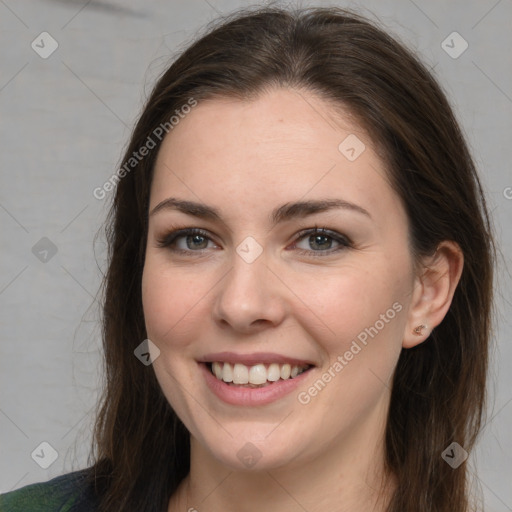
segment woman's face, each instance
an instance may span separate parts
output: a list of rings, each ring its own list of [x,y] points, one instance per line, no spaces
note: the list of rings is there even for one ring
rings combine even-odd
[[[200,103],[166,136],[158,156],[151,190],[148,241],[143,277],[143,304],[148,337],[161,352],[152,365],[164,394],[190,432],[193,451],[214,463],[238,469],[291,467],[308,460],[363,456],[382,444],[393,371],[401,350],[415,278],[408,246],[408,222],[401,202],[386,180],[385,168],[364,131],[348,116],[335,118],[329,105],[310,93],[278,89],[250,102],[217,99]],[[186,229],[200,230],[192,233],[174,233]]]

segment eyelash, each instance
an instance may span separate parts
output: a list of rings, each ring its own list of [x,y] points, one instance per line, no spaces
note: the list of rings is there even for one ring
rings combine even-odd
[[[324,251],[317,251],[297,249],[299,254],[315,257],[325,257],[349,248],[353,248],[353,242],[346,236],[333,231],[316,226],[313,228],[303,230],[298,233],[294,243],[295,244],[308,236],[320,234],[332,239],[340,244],[337,248]],[[205,249],[195,251],[191,250],[177,249],[170,246],[182,237],[198,235],[212,241],[208,233],[200,228],[184,228],[180,229],[172,230],[157,240],[157,246],[160,248],[166,248],[176,253],[186,255],[191,255],[191,253],[197,253],[201,254]]]

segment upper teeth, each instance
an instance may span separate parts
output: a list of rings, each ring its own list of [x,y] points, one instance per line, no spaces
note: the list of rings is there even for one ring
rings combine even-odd
[[[283,379],[284,380],[295,377],[307,369],[309,365],[302,366],[272,363],[266,367],[265,364],[257,364],[250,367],[243,364],[237,363],[233,365],[229,363],[213,362],[212,367],[212,371],[217,378],[227,383],[260,385],[264,384],[268,381],[273,382]]]

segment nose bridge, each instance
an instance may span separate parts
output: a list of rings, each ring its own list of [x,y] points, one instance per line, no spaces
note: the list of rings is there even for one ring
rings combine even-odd
[[[276,324],[280,322],[284,313],[283,297],[278,288],[275,277],[268,267],[268,255],[261,245],[252,237],[248,237],[237,246],[233,256],[231,269],[221,282],[214,309],[214,315],[217,321],[230,324],[234,328],[241,330],[247,330],[254,324],[260,324],[264,321]]]

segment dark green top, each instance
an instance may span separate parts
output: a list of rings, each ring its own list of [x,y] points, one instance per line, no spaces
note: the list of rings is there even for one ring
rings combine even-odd
[[[82,470],[63,475],[43,483],[32,484],[0,496],[0,512],[94,512],[97,508],[97,503],[86,484],[86,470]]]

